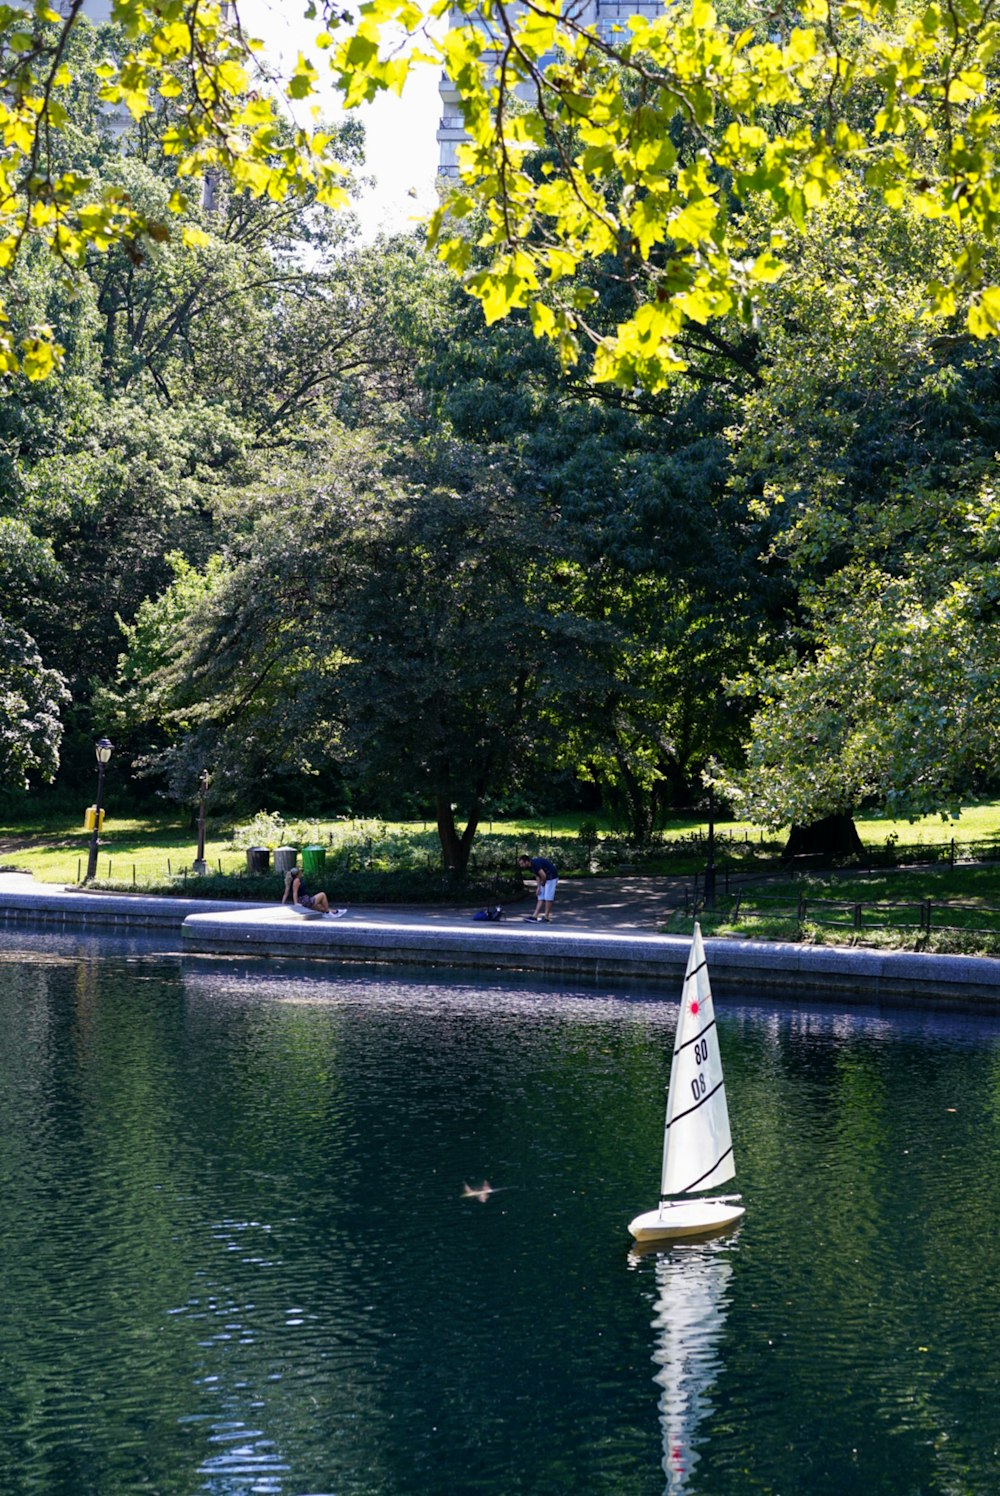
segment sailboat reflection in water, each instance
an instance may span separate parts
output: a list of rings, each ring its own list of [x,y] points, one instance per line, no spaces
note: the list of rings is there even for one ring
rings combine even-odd
[[[655,1265],[657,1292],[653,1322],[656,1339],[653,1360],[659,1366],[654,1378],[661,1389],[659,1409],[663,1441],[663,1466],[666,1477],[665,1496],[680,1496],[689,1491],[692,1472],[700,1457],[696,1445],[706,1439],[705,1422],[714,1408],[710,1394],[722,1364],[718,1350],[729,1302],[728,1285],[733,1268],[725,1247],[714,1241],[676,1247],[658,1256]]]

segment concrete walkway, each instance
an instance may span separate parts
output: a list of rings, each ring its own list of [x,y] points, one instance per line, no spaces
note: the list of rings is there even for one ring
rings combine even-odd
[[[604,985],[651,985],[672,997],[678,990],[689,947],[688,937],[659,935],[656,928],[675,896],[661,880],[630,878],[561,883],[556,905],[557,921],[551,925],[527,923],[522,916],[534,908],[532,900],[509,909],[503,923],[474,922],[471,910],[352,907],[342,919],[308,916],[287,906],[95,893],[40,884],[24,874],[0,874],[0,921],[90,929],[174,931],[181,952],[305,958],[330,961],[535,972],[554,978]],[[714,986],[721,992],[770,992],[854,1002],[958,1007],[1000,1012],[1000,960],[710,938],[706,943]]]
[[[189,913],[275,909],[279,905],[187,898],[164,898],[145,895],[92,892],[81,887],[42,883],[25,873],[0,873],[0,911],[33,910],[40,917],[55,915],[91,923],[133,923],[161,928],[180,925]],[[655,934],[679,901],[679,894],[668,879],[633,877],[560,881],[552,929],[597,930]],[[351,905],[349,916],[380,924],[412,924],[435,927],[473,920],[474,906]],[[504,906],[504,925],[523,924],[534,908],[534,896],[526,894],[522,900]]]
[[[668,879],[633,876],[583,879],[564,879],[559,882],[551,929],[579,931],[590,930],[656,934],[669,915],[684,899],[679,886]],[[434,925],[450,924],[473,918],[474,906],[447,907],[355,906],[350,912],[371,920],[394,923],[401,919]],[[523,924],[535,908],[534,893],[504,907],[504,925],[511,923]]]

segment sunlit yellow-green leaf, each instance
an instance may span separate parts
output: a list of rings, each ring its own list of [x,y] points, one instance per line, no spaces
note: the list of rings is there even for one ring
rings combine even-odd
[[[996,334],[1000,327],[1000,286],[991,286],[982,290],[970,306],[967,317],[967,321],[970,332],[979,339]]]
[[[288,96],[294,99],[303,99],[315,92],[318,79],[318,75],[314,66],[300,53],[297,61],[295,70],[287,86]]]
[[[186,224],[181,228],[181,241],[188,248],[201,248],[210,245],[212,241],[210,235],[202,229],[194,225]]]
[[[26,338],[21,345],[21,358],[20,363],[22,371],[31,382],[38,382],[48,378],[61,361],[63,349],[51,340],[51,328],[46,335]]]
[[[535,337],[548,337],[555,331],[556,321],[554,312],[549,306],[541,302],[534,302],[531,307],[531,320]]]
[[[680,243],[698,244],[710,236],[714,230],[719,211],[717,203],[712,199],[706,198],[691,202],[670,218],[667,229],[671,238]]]
[[[750,268],[750,280],[766,284],[772,283],[780,278],[787,268],[786,263],[781,260],[770,251],[766,251],[756,258]]]

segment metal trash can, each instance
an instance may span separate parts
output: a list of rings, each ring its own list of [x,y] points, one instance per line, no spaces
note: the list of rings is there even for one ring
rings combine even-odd
[[[276,873],[284,874],[290,871],[296,864],[298,857],[298,849],[294,847],[280,847],[274,851],[274,868]]]
[[[301,855],[301,864],[303,873],[321,873],[325,870],[326,850],[323,846],[304,846]]]
[[[246,850],[246,870],[248,875],[260,875],[268,873],[270,864],[270,852],[269,848],[253,847]]]

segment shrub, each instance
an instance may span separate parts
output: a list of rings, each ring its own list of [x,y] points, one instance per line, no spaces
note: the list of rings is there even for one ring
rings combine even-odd
[[[520,879],[477,874],[457,882],[437,868],[398,869],[394,871],[331,869],[328,863],[325,872],[309,879],[313,886],[322,886],[333,904],[449,904],[461,900],[476,904],[509,901],[523,893]],[[190,875],[133,882],[113,879],[95,879],[90,887],[110,892],[124,892],[199,899],[275,903],[281,900],[284,879],[274,872],[264,875],[213,873],[202,876]]]

